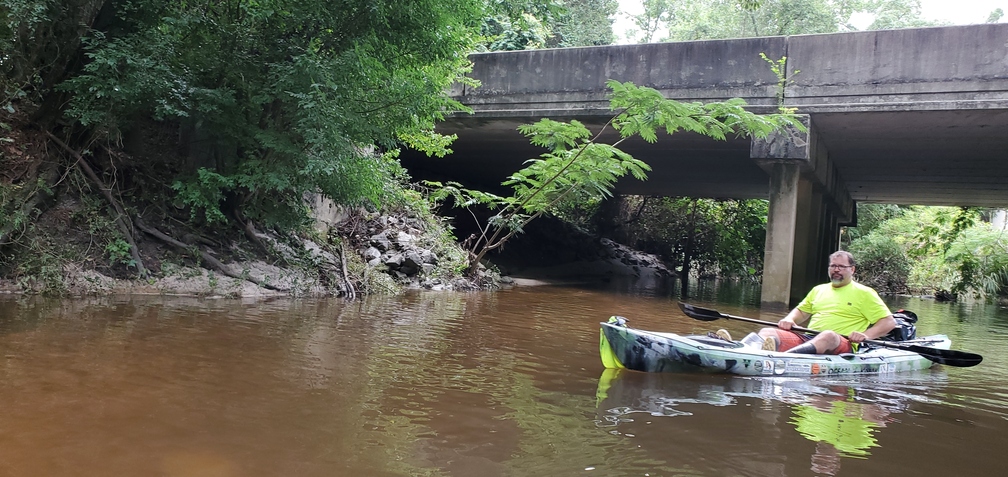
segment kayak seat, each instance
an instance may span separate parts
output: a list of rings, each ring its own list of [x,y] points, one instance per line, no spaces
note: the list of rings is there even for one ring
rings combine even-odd
[[[726,341],[717,337],[711,337],[700,335],[691,335],[686,337],[692,340],[708,345],[731,349],[739,348],[743,347],[743,344],[733,341]]]

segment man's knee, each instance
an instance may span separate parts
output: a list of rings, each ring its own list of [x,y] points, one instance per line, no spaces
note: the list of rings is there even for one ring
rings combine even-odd
[[[840,344],[841,340],[841,336],[833,330],[827,330],[820,333],[817,337],[825,344],[826,344],[828,349],[831,349],[836,347]]]

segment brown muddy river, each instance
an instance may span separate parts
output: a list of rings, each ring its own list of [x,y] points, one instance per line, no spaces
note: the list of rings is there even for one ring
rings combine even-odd
[[[991,304],[943,304],[912,298],[886,298],[891,307],[918,312],[920,334],[947,333],[954,348],[984,354],[985,361],[973,369],[937,366],[926,372],[877,378],[758,379],[698,374],[605,373],[598,357],[598,323],[614,313],[628,317],[633,327],[684,333],[705,332],[721,325],[740,337],[756,326],[742,322],[702,323],[679,313],[675,298],[652,292],[603,291],[566,287],[535,287],[488,293],[416,293],[401,297],[369,297],[356,301],[283,299],[268,302],[157,297],[62,299],[0,297],[0,476],[614,476],[1001,475],[1008,433],[1008,362],[1000,352],[1008,329],[1008,311]],[[692,301],[735,314],[777,321],[751,305],[719,305],[714,294]],[[750,294],[732,302],[752,302]]]

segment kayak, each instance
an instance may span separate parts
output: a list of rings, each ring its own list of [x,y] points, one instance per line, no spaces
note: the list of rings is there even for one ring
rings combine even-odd
[[[930,368],[932,361],[915,352],[889,347],[860,346],[857,352],[838,355],[811,355],[761,350],[762,339],[752,332],[741,341],[729,341],[717,337],[648,331],[629,327],[621,316],[613,322],[601,322],[600,351],[603,363],[608,368],[623,368],[647,372],[697,372],[724,373],[747,376],[828,376],[851,375],[884,375]],[[896,345],[916,345],[941,350],[948,350],[952,342],[945,334],[892,343]]]

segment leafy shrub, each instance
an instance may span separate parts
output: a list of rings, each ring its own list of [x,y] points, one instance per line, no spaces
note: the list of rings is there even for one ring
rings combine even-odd
[[[911,271],[911,262],[900,245],[891,236],[879,233],[872,233],[855,240],[851,243],[849,250],[855,257],[857,261],[857,280],[861,283],[872,287],[881,292],[904,293],[908,291],[907,281]]]

